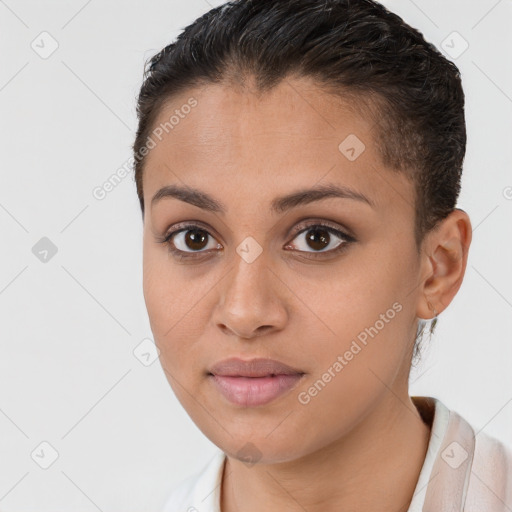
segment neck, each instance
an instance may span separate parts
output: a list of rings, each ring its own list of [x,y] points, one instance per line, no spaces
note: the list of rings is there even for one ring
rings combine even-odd
[[[221,512],[254,512],[264,510],[280,510],[317,512],[329,510],[359,511],[363,508],[404,512],[408,510],[425,457],[430,435],[430,427],[425,424],[408,394],[402,399],[391,393],[387,393],[378,406],[347,435],[322,449],[295,460],[276,464],[259,464],[249,467],[242,462],[228,456],[223,473],[221,499]]]

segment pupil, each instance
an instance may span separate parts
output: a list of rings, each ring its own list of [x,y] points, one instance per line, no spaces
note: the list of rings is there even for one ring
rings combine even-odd
[[[308,234],[307,238],[308,242],[312,248],[320,250],[328,246],[329,242],[330,234],[327,230],[323,229],[318,229],[313,229],[308,232],[313,234]]]
[[[188,230],[185,237],[185,242],[190,249],[197,250],[204,248],[204,244],[207,239],[207,235],[205,231],[196,229],[197,230]]]

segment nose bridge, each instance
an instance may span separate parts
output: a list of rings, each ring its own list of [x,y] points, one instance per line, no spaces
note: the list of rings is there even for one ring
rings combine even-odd
[[[285,319],[285,309],[278,296],[278,292],[275,288],[275,277],[268,267],[268,259],[262,248],[255,245],[255,241],[246,239],[238,246],[234,255],[233,268],[221,289],[221,295],[217,311],[216,323],[226,327],[240,336],[251,338],[260,327],[274,327],[281,328]]]
[[[250,304],[253,311],[259,309],[269,291],[267,280],[269,271],[267,267],[267,258],[261,249],[259,255],[255,254],[255,248],[250,241],[243,241],[237,248],[233,263],[234,269],[228,282],[224,297],[225,301],[232,301],[230,307],[246,308]]]

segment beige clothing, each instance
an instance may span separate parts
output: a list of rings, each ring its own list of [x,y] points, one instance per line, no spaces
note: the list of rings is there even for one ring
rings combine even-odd
[[[454,411],[449,409],[438,399],[430,397],[413,397],[412,400],[426,423],[431,427],[431,434],[425,458],[408,512],[512,512],[512,448],[484,432],[477,432],[470,424]],[[217,450],[212,458],[200,472],[187,478],[172,490],[161,512],[220,512],[220,488],[226,455],[221,450]]]

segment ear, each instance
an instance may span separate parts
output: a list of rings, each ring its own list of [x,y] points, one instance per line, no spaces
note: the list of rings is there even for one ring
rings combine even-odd
[[[429,319],[442,312],[449,305],[461,286],[465,272],[468,254],[472,238],[472,227],[469,217],[465,211],[457,208],[440,222],[436,228],[425,237],[422,249],[422,280],[418,289],[420,295],[417,306],[417,316],[423,319]]]

